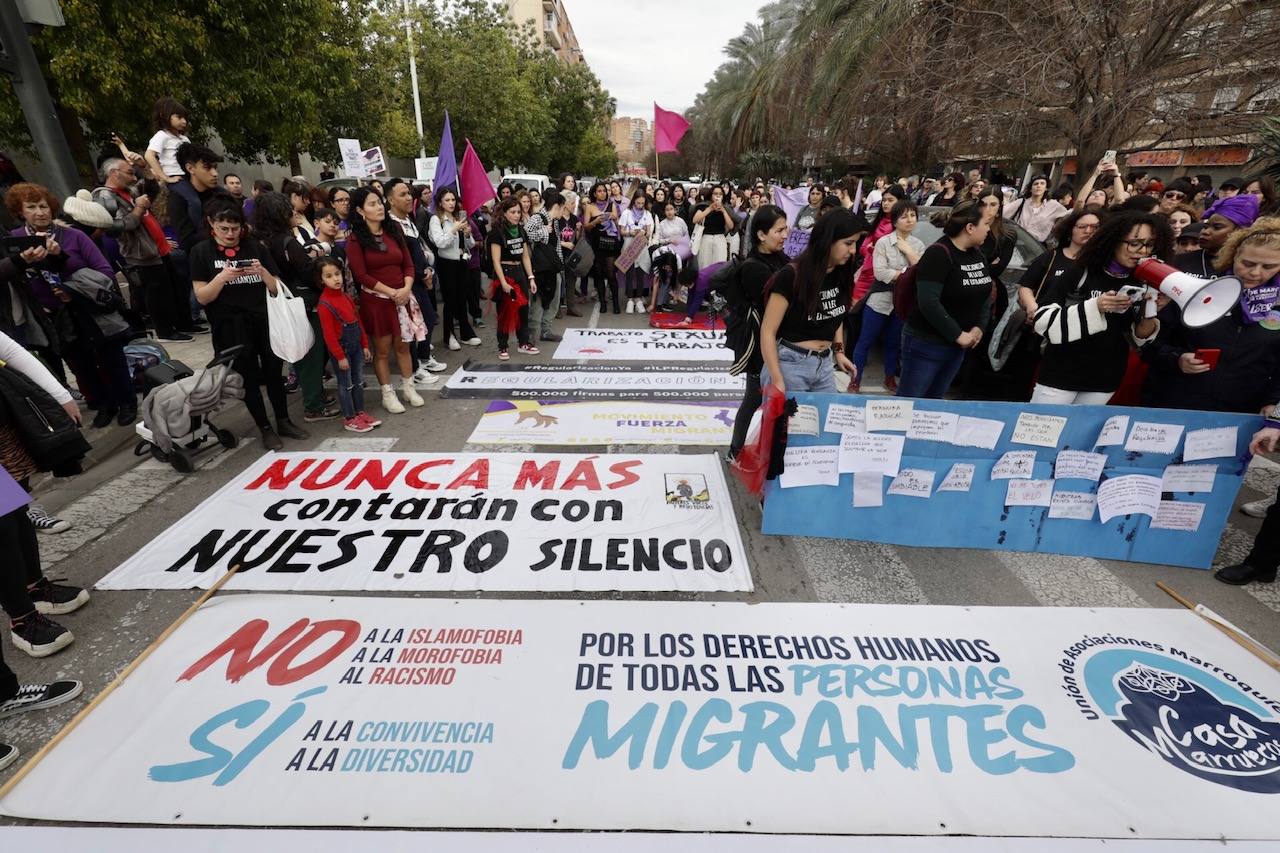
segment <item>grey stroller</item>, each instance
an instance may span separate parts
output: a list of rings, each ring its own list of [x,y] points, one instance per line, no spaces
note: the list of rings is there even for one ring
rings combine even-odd
[[[149,452],[154,459],[167,463],[182,474],[194,472],[194,458],[200,453],[218,445],[229,449],[237,446],[237,437],[229,430],[217,427],[210,419],[229,400],[244,399],[243,378],[229,367],[242,347],[235,346],[221,352],[202,369],[194,373],[180,361],[168,361],[147,369],[144,376],[151,389],[146,395],[140,410],[141,420],[134,428],[140,440],[135,447],[135,456],[141,456]]]

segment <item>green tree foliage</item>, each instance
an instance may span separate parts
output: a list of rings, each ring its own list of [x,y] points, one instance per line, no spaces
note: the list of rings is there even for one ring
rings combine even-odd
[[[608,159],[606,128],[611,101],[586,66],[566,66],[508,21],[500,4],[474,0],[414,3],[409,10],[421,86],[425,140],[416,134],[405,40],[405,8],[401,0],[242,0],[197,4],[164,0],[61,0],[67,26],[40,30],[33,38],[77,158],[88,169],[91,142],[109,130],[118,132],[138,151],[152,132],[150,107],[158,96],[174,96],[191,109],[193,137],[217,136],[233,157],[296,163],[303,152],[331,161],[337,158],[336,138],[353,137],[395,156],[415,156],[421,147],[434,154],[447,108],[451,113],[456,143],[470,137],[487,165],[523,165],[540,169],[577,168],[581,156],[599,165]],[[25,124],[11,88],[0,86],[0,144],[30,150]]]

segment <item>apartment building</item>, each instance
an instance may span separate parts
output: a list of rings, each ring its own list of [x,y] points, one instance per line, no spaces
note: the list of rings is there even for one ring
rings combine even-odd
[[[563,62],[572,64],[585,62],[583,54],[565,8],[560,0],[506,0],[508,15],[517,26],[531,21],[548,46]]]

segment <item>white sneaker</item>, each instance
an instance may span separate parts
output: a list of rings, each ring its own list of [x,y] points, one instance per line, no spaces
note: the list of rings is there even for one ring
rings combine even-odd
[[[481,339],[474,336],[463,341],[463,343],[469,346],[480,346],[482,343]]]
[[[453,351],[457,351],[461,349],[461,346],[456,337],[451,335],[448,340],[448,346],[449,350]]]
[[[1268,510],[1276,501],[1276,497],[1272,497],[1242,504],[1239,510],[1246,515],[1256,518],[1264,518]]]
[[[420,372],[413,375],[412,379],[415,387],[422,388],[428,388],[435,385],[439,381],[439,377],[430,373]]]
[[[390,384],[381,386],[382,397],[381,401],[384,408],[388,413],[396,414],[403,413],[405,409],[392,386]]]
[[[435,359],[433,356],[421,364],[430,372],[441,372],[448,369],[448,365]]]
[[[411,375],[416,384],[417,383],[429,384],[433,378],[424,364],[420,364],[419,368]]]
[[[417,392],[414,382],[412,378],[403,379],[401,392],[404,396],[405,401],[411,406],[416,407],[421,407],[426,403],[423,399]]]
[[[635,312],[635,299],[628,299],[623,313],[630,314]]]

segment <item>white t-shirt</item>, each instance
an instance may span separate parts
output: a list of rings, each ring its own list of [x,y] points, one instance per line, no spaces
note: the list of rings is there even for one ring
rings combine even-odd
[[[179,146],[185,142],[190,142],[189,138],[184,135],[179,136],[164,130],[160,130],[155,133],[148,143],[147,150],[156,152],[158,160],[166,176],[182,176],[184,172],[177,162],[176,153]]]

